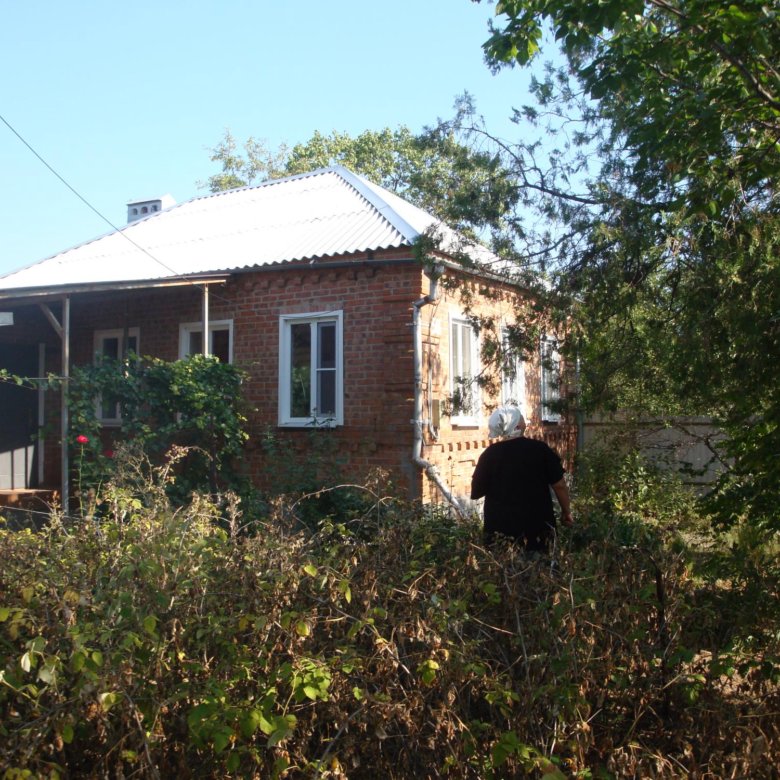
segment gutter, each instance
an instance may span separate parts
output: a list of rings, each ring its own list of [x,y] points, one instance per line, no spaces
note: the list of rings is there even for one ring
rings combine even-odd
[[[436,265],[425,272],[430,281],[429,293],[413,303],[414,376],[414,417],[412,421],[414,428],[413,451],[412,460],[436,486],[441,494],[452,508],[459,519],[464,519],[466,512],[457,499],[443,482],[436,466],[422,457],[424,419],[423,418],[423,353],[421,321],[421,308],[437,301],[439,296],[439,279],[443,271],[442,265]]]

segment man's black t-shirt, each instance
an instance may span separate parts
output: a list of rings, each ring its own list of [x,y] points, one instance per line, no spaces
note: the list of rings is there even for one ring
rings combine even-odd
[[[484,529],[487,534],[498,532],[512,536],[548,536],[555,522],[553,504],[549,486],[561,480],[564,474],[560,458],[549,446],[542,441],[518,437],[491,444],[480,456],[472,478],[471,499],[485,497],[484,514]]]

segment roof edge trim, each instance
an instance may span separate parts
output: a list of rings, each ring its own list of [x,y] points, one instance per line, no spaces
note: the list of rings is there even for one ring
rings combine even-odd
[[[347,182],[361,195],[400,233],[412,244],[420,235],[418,231],[398,214],[383,198],[365,183],[361,177],[342,166],[336,165],[329,168],[320,170],[334,172]]]
[[[32,287],[4,290],[0,290],[0,301],[5,301],[9,303],[27,301],[32,302],[48,299],[57,299],[73,294],[95,292],[105,292],[125,290],[191,286],[196,287],[215,284],[226,284],[231,274],[213,275],[177,277],[145,280],[136,280],[124,282],[108,282],[68,285],[63,285],[56,287]]]

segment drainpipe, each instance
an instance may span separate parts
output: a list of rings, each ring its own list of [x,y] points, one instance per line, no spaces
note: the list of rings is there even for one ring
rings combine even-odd
[[[202,333],[202,353],[204,357],[208,357],[210,353],[209,313],[209,289],[208,284],[204,284],[203,287],[201,307]]]
[[[414,374],[414,418],[412,422],[414,426],[413,457],[414,464],[423,470],[427,477],[433,482],[459,518],[463,519],[466,513],[461,505],[442,480],[436,466],[422,457],[424,419],[423,418],[423,353],[421,319],[421,311],[423,307],[435,302],[439,296],[439,279],[443,271],[442,267],[437,265],[432,267],[426,274],[430,281],[429,294],[413,303]]]

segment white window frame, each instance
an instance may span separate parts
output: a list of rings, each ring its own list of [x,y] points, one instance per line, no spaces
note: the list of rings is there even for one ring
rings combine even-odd
[[[340,426],[344,424],[343,337],[343,312],[341,310],[279,315],[279,367],[278,398],[278,424],[282,427]],[[291,384],[292,364],[292,325],[308,324],[312,330],[312,338],[310,383],[311,413],[305,417],[293,417],[291,409],[292,388]],[[317,357],[317,324],[333,322],[336,326],[335,385],[335,414],[322,417],[317,414],[317,373],[319,369],[316,363]]]
[[[525,390],[525,362],[522,357],[509,343],[508,328],[502,328],[502,346],[504,350],[504,358],[501,370],[501,404],[515,404],[525,416],[526,395]]]
[[[118,360],[122,360],[129,351],[124,339],[135,339],[134,354],[140,354],[140,327],[132,327],[125,329],[103,329],[94,331],[93,344],[94,362],[97,363],[99,359],[105,356],[104,344],[107,339],[118,339]],[[102,397],[97,397],[95,404],[95,414],[102,425],[121,425],[121,412],[118,404],[115,405],[112,416],[104,414]]]
[[[462,342],[455,339],[453,335],[453,330],[457,325],[461,334],[465,332],[469,333],[469,357],[473,372],[471,387],[471,403],[472,411],[465,411],[458,409],[453,409],[451,420],[452,425],[467,427],[479,427],[481,419],[481,388],[476,380],[481,371],[480,356],[480,343],[479,336],[475,331],[472,323],[466,315],[456,314],[451,314],[449,324],[450,360],[450,386],[451,398],[455,398],[458,393],[463,391],[463,387],[457,380],[462,375],[458,373],[464,362],[463,358],[464,354],[460,349],[456,355],[456,349],[462,346]]]
[[[562,415],[550,408],[551,404],[560,401],[561,359],[556,338],[545,336],[540,340],[540,410],[542,422],[559,423],[562,419]],[[547,367],[551,362],[555,368]]]
[[[234,345],[233,332],[233,319],[218,320],[210,321],[208,325],[209,339],[209,354],[213,354],[213,339],[215,331],[228,331],[228,349],[229,357],[228,361],[231,365],[234,359],[233,350]],[[192,354],[189,350],[190,335],[195,333],[202,334],[203,330],[203,325],[202,321],[181,323],[179,327],[179,358],[184,359]]]

